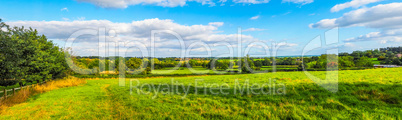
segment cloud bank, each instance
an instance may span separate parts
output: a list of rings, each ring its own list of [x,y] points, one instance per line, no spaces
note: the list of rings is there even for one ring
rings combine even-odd
[[[350,27],[359,26],[363,27],[379,29],[379,32],[372,32],[367,34],[352,38],[346,39],[345,42],[367,41],[374,40],[381,41],[381,43],[394,42],[402,42],[401,37],[402,39],[402,3],[390,3],[388,4],[380,4],[372,7],[366,8],[362,8],[345,13],[341,17],[337,18],[329,19],[325,19],[321,20],[316,23],[313,23],[308,26],[311,28],[316,28],[327,29],[335,27]]]
[[[211,22],[205,25],[184,25],[176,23],[173,20],[167,19],[162,20],[157,18],[152,19],[148,19],[126,23],[113,22],[106,20],[99,20],[53,21],[23,21],[5,22],[11,26],[29,26],[38,30],[39,33],[46,35],[49,39],[65,41],[75,32],[85,29],[97,30],[100,28],[106,28],[106,41],[113,44],[118,43],[123,43],[127,46],[144,46],[149,48],[151,45],[151,34],[152,30],[168,30],[177,33],[182,39],[186,48],[191,44],[197,42],[201,42],[213,47],[217,43],[226,43],[232,46],[236,46],[238,36],[236,33],[232,34],[220,34],[221,31],[217,31],[219,27],[225,24],[222,22]],[[158,55],[175,56],[181,48],[180,43],[176,37],[171,34],[163,33],[158,33],[155,38],[155,47],[158,51]],[[98,35],[85,35],[77,38],[77,40],[73,43],[77,45],[72,50],[86,55],[96,55],[98,50],[98,46],[108,46],[104,43],[98,43]],[[249,35],[241,35],[242,43],[245,43],[259,40]],[[200,50],[201,45],[196,45],[193,50]],[[225,50],[213,49],[221,52],[225,52]]]
[[[378,2],[382,0],[352,0],[352,1],[340,4],[338,4],[331,8],[331,12],[337,12],[347,8],[353,7],[351,8],[357,8],[368,4]]]

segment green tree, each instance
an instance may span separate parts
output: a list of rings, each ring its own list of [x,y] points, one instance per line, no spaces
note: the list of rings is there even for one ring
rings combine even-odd
[[[65,76],[68,70],[68,65],[64,58],[66,53],[60,48],[54,45],[52,41],[48,41],[44,35],[38,35],[38,31],[31,29],[33,28],[26,29],[23,27],[15,27],[11,28],[0,20],[0,58],[2,62],[0,62],[0,80],[11,80],[18,81],[23,79],[29,82],[35,81],[39,82],[40,81],[48,80],[58,78]]]
[[[339,57],[339,63],[340,67],[346,68],[347,67],[351,67],[355,66],[354,61],[353,62],[354,58],[351,56],[343,56]]]
[[[187,67],[195,67],[197,63],[197,61],[193,59],[192,59],[188,61],[188,64],[191,65]]]
[[[373,67],[373,63],[372,63],[371,59],[365,56],[362,57],[357,61],[356,66],[359,67]]]
[[[264,60],[263,65],[266,66],[270,66],[271,64],[271,60],[267,57],[265,57]]]
[[[254,62],[255,67],[260,67],[260,69],[263,65],[262,61],[258,60]]]
[[[255,67],[253,62],[250,58],[248,54],[247,56],[241,59],[241,69],[243,73],[252,73],[254,69],[254,67]]]
[[[139,69],[140,68],[142,64],[142,60],[139,58],[130,58],[130,59],[126,61],[126,66],[131,69]]]
[[[221,69],[226,70],[229,68],[228,64],[222,63],[221,65]]]
[[[392,60],[392,64],[397,65],[402,65],[402,63],[399,58],[396,58],[396,57]]]
[[[391,61],[395,56],[395,55],[392,51],[388,51],[386,54],[386,58],[390,59]]]

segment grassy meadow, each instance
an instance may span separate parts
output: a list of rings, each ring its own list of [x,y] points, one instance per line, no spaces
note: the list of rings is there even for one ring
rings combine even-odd
[[[119,79],[105,79],[87,80],[86,84],[74,87],[62,88],[39,94],[34,95],[25,102],[2,110],[0,119],[335,119],[402,119],[402,81],[400,80],[402,68],[389,68],[390,69],[344,70],[339,72],[339,84],[338,92],[334,93],[328,91],[314,83],[302,72],[284,72],[253,74],[198,76],[188,77],[168,77],[142,78],[132,82],[132,91],[130,95],[130,82],[127,78],[124,86],[119,86]],[[267,95],[245,93],[240,91],[236,94],[215,94],[217,86],[210,84],[223,84],[229,87],[223,91],[230,93],[237,91],[232,87],[236,85],[236,79],[242,86],[248,80],[250,84],[259,83],[265,83],[270,80],[274,79],[273,84],[283,84],[286,89],[280,89],[282,94],[275,94],[275,89]],[[153,89],[161,85],[178,87],[179,91],[170,91],[166,89]],[[311,73],[316,76],[323,78],[326,71],[316,71]],[[188,92],[180,88],[181,84],[188,87]],[[271,90],[272,86],[267,86],[263,90]],[[149,86],[141,88],[140,84]],[[177,82],[172,83],[172,79]]]
[[[373,64],[377,65],[381,65],[380,64],[381,61],[377,59],[379,58],[371,58]]]
[[[214,71],[200,66],[195,66],[197,67],[190,67],[194,70],[190,70],[189,68],[185,67],[179,67],[179,68],[175,70],[174,67],[169,67],[162,69],[154,70],[150,72],[153,74],[167,75],[172,74],[215,74],[213,73],[220,74],[228,73],[223,70],[219,69]],[[297,65],[276,65],[276,70],[279,71],[283,70],[290,71],[296,71],[298,70]],[[273,70],[273,66],[262,66],[260,70],[260,71],[269,70],[267,71],[271,71]],[[234,66],[233,69],[226,69],[228,70],[237,71],[238,67],[239,66]],[[258,72],[257,70],[256,72]]]
[[[193,71],[192,72],[189,68],[185,67],[179,67],[178,69],[174,70],[174,67],[169,67],[162,69],[158,70],[154,70],[150,72],[153,74],[164,74],[162,75],[171,74],[195,74],[193,73],[197,74],[201,74],[214,73],[214,71],[212,70],[201,67],[192,67]]]

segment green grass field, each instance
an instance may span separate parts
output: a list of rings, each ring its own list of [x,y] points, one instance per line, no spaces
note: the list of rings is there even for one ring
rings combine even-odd
[[[189,68],[185,67],[181,67],[175,70],[174,71],[174,67],[170,67],[159,70],[154,70],[150,73],[155,74],[162,74],[166,75],[171,74],[199,74],[216,73],[227,73],[223,71],[215,71],[211,70],[198,66],[197,67],[193,67],[191,71]]]
[[[298,66],[296,65],[276,65],[276,70],[279,71],[283,70],[284,71],[296,71],[298,70]],[[273,66],[263,66],[262,68],[261,66],[261,70],[266,70],[271,71],[273,70]]]
[[[150,73],[155,74],[162,74],[166,75],[173,74],[195,74],[193,73],[199,74],[203,74],[212,73],[210,74],[217,73],[226,73],[225,71],[221,70],[219,70],[215,71],[204,68],[200,66],[192,67],[193,71],[186,67],[181,67],[175,70],[174,69],[173,67],[168,67],[163,69],[155,70],[154,70]],[[276,68],[278,71],[283,70],[292,70],[297,71],[298,67],[297,65],[276,65]],[[260,70],[272,70],[272,66],[264,66],[260,68],[262,69]],[[227,70],[232,70],[236,71],[238,67],[239,66],[234,66],[234,68],[233,69],[229,69]]]
[[[378,58],[371,58],[373,64],[378,65],[380,64],[380,60],[379,62]]]
[[[148,94],[136,94],[140,87],[133,88],[133,92],[130,96],[130,83],[127,79],[124,86],[119,86],[119,81],[115,79],[89,80],[87,84],[75,87],[64,88],[36,95],[31,98],[25,103],[19,104],[2,111],[0,119],[205,119],[203,118],[212,119],[401,119],[402,111],[402,82],[401,80],[402,68],[391,68],[387,69],[375,69],[346,71],[339,71],[339,91],[334,94],[320,87],[312,81],[302,72],[282,72],[258,74],[224,75],[201,76],[187,77],[170,77],[138,79],[141,85],[150,84],[156,85],[144,87],[141,92],[152,91]],[[242,84],[249,79],[250,84],[259,83],[265,83],[270,79],[277,79],[272,83],[279,84],[284,84],[286,88],[281,90],[282,95],[272,93],[268,95],[248,94],[214,94],[216,86],[203,86],[209,84],[224,84],[230,86],[236,86],[236,79]],[[159,84],[164,84],[178,87],[180,90],[173,92],[166,89],[162,90],[157,90],[151,89]],[[183,97],[186,94],[180,89],[180,83],[190,86],[187,96]],[[325,71],[310,72],[322,78],[324,77]],[[231,87],[223,90],[230,93],[236,91]],[[170,83],[172,78],[179,83]],[[140,85],[136,82],[133,82],[133,86]],[[274,86],[269,87],[265,87],[264,90],[270,89]],[[196,89],[195,80],[199,81]]]

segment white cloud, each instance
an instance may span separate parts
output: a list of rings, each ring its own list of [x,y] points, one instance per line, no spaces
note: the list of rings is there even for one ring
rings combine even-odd
[[[220,3],[224,3],[228,1],[226,0],[219,0]]]
[[[402,42],[402,28],[400,29],[395,29],[387,30],[379,32],[372,32],[365,35],[361,35],[358,37],[351,38],[344,40],[347,42],[351,42],[368,41],[379,41],[381,43],[395,42],[400,43]]]
[[[380,43],[397,42],[402,42],[402,3],[390,3],[388,4],[381,4],[368,8],[363,8],[351,11],[338,18],[330,19],[324,19],[316,23],[310,25],[311,28],[323,28],[342,27],[346,27],[361,26],[371,28],[379,29],[379,32],[372,32],[365,35],[362,35],[344,40],[346,42],[370,41],[379,41]]]
[[[234,3],[238,3],[251,4],[258,4],[267,3],[271,0],[233,0]]]
[[[210,22],[209,25],[218,27],[223,26],[224,23],[222,22]]]
[[[331,12],[337,12],[344,9],[352,7],[353,8],[357,8],[368,4],[378,2],[383,0],[352,0],[352,1],[340,4],[338,4],[331,8]]]
[[[389,4],[382,4],[369,8],[363,8],[359,9],[343,14],[343,16],[338,18],[332,19],[324,19],[316,23],[310,25],[311,28],[324,28],[341,27],[360,26],[364,26],[374,28],[398,28],[402,26],[402,3],[391,3]]]
[[[228,0],[220,0],[217,2],[222,4],[219,6],[224,6],[227,1]]]
[[[69,18],[63,18],[65,17],[61,18],[65,21],[69,21]]]
[[[177,33],[182,37],[186,47],[194,41],[199,41],[208,44],[212,44],[218,42],[226,42],[233,45],[236,44],[238,36],[237,34],[217,34],[218,27],[223,25],[223,22],[211,22],[206,25],[182,25],[168,19],[162,20],[156,18],[154,19],[147,19],[139,21],[133,21],[129,23],[119,23],[106,20],[87,20],[77,21],[79,20],[71,21],[24,21],[6,22],[11,26],[28,26],[38,30],[39,33],[46,35],[49,39],[56,40],[65,40],[70,37],[71,34],[80,30],[89,29],[97,30],[100,28],[106,28],[106,40],[110,42],[122,42],[129,43],[135,41],[140,42],[150,47],[151,30],[170,30]],[[176,37],[170,34],[160,33],[156,35],[156,43],[155,45],[157,49],[168,48],[174,50],[180,50],[180,45]],[[84,35],[76,39],[80,46],[72,49],[82,54],[87,54],[86,49],[97,49],[98,36],[90,35]],[[249,35],[243,35],[241,36],[243,43],[257,40],[257,39]],[[113,37],[109,37],[108,34],[111,29],[117,34]],[[86,45],[82,45],[81,43],[86,43]]]
[[[66,8],[62,8],[61,11],[67,11],[68,13],[68,8],[64,7]]]
[[[282,43],[277,43],[276,46],[290,47],[294,47],[299,45],[294,43],[290,43],[280,42]]]
[[[173,7],[182,6],[186,5],[187,2],[195,2],[202,3],[202,5],[206,5],[215,6],[215,3],[211,0],[112,0],[77,0],[75,1],[81,2],[85,2],[94,4],[97,6],[104,8],[126,8],[131,5],[153,5],[167,7]]]
[[[188,2],[195,2],[200,3],[203,5],[216,6],[216,3],[220,4],[220,6],[224,6],[225,4],[228,0],[218,0],[220,1],[214,0],[112,0],[77,0],[75,1],[81,2],[90,3],[103,8],[119,8],[123,9],[129,7],[127,6],[142,5],[152,5],[166,7],[176,7],[180,6],[181,7],[187,5]],[[271,1],[269,0],[232,0],[233,3],[240,4],[261,4],[268,3]],[[283,1],[287,1],[295,3],[300,3],[305,4],[313,2],[313,0],[285,0]],[[231,5],[232,6],[235,4]]]
[[[251,31],[263,31],[267,29],[254,28],[249,28],[241,31],[244,31],[242,32]]]
[[[249,19],[251,20],[255,20],[259,18],[261,16],[258,15],[256,16],[254,16]]]
[[[325,19],[321,20],[318,22],[314,24],[313,23],[308,25],[310,26],[308,27],[313,28],[332,28],[337,26],[335,22],[337,20],[335,19]]]
[[[80,20],[68,21],[23,21],[5,22],[11,26],[28,26],[38,30],[39,34],[45,34],[49,39],[63,41],[70,37],[70,35],[80,30],[88,29],[97,30],[100,28],[106,28],[106,41],[110,42],[109,46],[110,48],[109,55],[113,55],[117,52],[113,50],[115,42],[123,42],[125,46],[140,46],[142,42],[146,47],[150,47],[151,35],[151,30],[169,30],[175,32],[181,36],[186,47],[195,42],[203,42],[211,47],[213,54],[226,53],[228,48],[222,47],[213,47],[213,44],[218,43],[228,43],[234,48],[237,44],[238,34],[221,34],[217,32],[219,27],[223,25],[223,22],[211,22],[205,25],[184,25],[176,23],[172,20],[168,19],[162,19],[155,18],[153,19],[148,19],[123,23],[117,22],[113,22],[106,20],[86,20],[78,21]],[[155,47],[156,49],[155,56],[178,56],[181,48],[180,44],[177,39],[177,38],[170,34],[158,33],[155,38]],[[96,55],[98,54],[98,46],[106,46],[105,43],[98,43],[98,35],[85,35],[77,38],[76,42],[74,42],[73,49],[78,55]],[[251,42],[260,40],[250,35],[241,35],[242,41],[242,45],[246,45]],[[202,51],[202,46],[195,46],[193,49]],[[284,46],[297,46],[297,44],[288,43]],[[119,55],[128,54],[136,54],[131,52],[127,52],[123,53],[119,53]],[[110,31],[114,31],[117,35],[112,35]],[[106,51],[99,49],[101,53]],[[254,28],[254,30],[259,30],[261,29]],[[65,44],[60,43],[61,47]]]
[[[201,39],[206,36],[214,33],[217,28],[224,23],[218,22],[212,22],[208,25],[190,25],[192,26],[181,25],[173,22],[173,20],[165,19],[167,20],[161,20],[157,18],[154,19],[147,19],[140,21],[133,21],[130,23],[116,23],[106,20],[93,20],[59,21],[22,21],[8,22],[6,23],[12,26],[29,26],[36,29],[50,38],[57,39],[65,39],[69,37],[69,34],[71,34],[78,30],[83,29],[89,28],[91,29],[106,28],[111,30],[115,30],[119,35],[125,36],[129,36],[137,38],[149,38],[150,36],[151,30],[171,30],[176,32],[180,34],[184,38],[192,38],[190,37]],[[201,37],[194,37],[199,35],[206,35]]]
[[[314,2],[314,0],[282,0],[282,3],[291,2],[292,3],[301,4],[305,5],[303,4],[308,4]]]
[[[77,20],[81,21],[85,20],[85,17],[78,17]]]
[[[292,12],[287,12],[282,15],[287,15],[291,13]]]
[[[344,46],[347,47],[355,47],[355,44],[351,43],[345,43]]]

